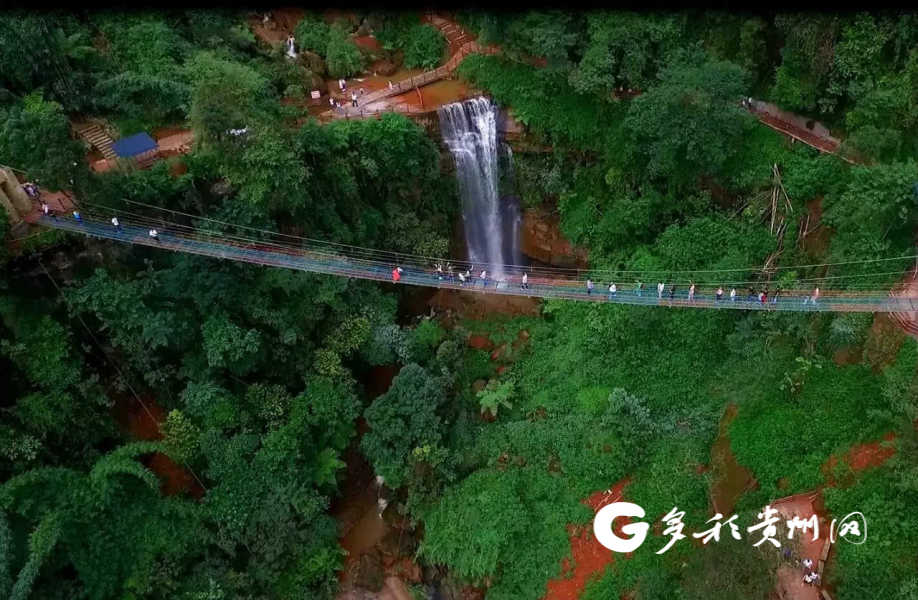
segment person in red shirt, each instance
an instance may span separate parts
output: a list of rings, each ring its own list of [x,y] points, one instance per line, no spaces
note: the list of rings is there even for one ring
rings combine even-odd
[[[392,277],[393,283],[397,283],[400,279],[401,278],[401,274],[403,271],[401,267],[396,267],[392,272]]]

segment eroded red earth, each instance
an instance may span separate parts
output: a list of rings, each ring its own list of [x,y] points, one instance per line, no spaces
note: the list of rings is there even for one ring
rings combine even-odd
[[[559,577],[548,582],[546,593],[542,600],[576,600],[591,579],[600,576],[606,567],[613,562],[613,553],[598,542],[593,533],[592,521],[584,525],[568,525],[571,547],[571,559],[565,558],[562,563],[562,573]],[[623,490],[630,481],[624,478],[609,489],[598,491],[582,501],[596,512],[606,505],[619,501],[623,498]],[[629,522],[623,519],[620,523],[616,522],[615,532],[621,534],[620,528]]]

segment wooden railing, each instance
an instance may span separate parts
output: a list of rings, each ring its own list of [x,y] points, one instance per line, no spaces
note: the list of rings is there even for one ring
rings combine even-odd
[[[413,89],[450,77],[465,57],[472,53],[494,54],[500,51],[493,47],[480,47],[475,41],[467,43],[444,65],[437,68],[403,80],[393,84],[391,88],[387,87],[358,97],[359,105],[368,105],[383,99],[404,93]],[[363,118],[383,112],[398,112],[409,114],[431,112],[427,108],[405,106],[398,104],[369,110],[359,107],[343,106],[339,109],[326,111],[323,116],[334,119],[347,118]]]

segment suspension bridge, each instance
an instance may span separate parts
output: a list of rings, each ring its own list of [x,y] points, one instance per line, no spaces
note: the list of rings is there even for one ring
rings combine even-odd
[[[675,280],[673,271],[664,280],[664,291],[659,295],[657,287],[659,272],[599,271],[516,265],[479,265],[354,246],[261,230],[191,215],[179,214],[208,224],[211,229],[154,218],[141,214],[118,211],[119,227],[109,221],[114,213],[85,206],[79,221],[69,216],[41,216],[38,223],[51,228],[118,242],[259,265],[405,285],[432,287],[481,293],[561,299],[615,304],[716,309],[821,312],[871,312],[910,313],[918,311],[918,297],[907,287],[880,291],[867,288],[870,284],[858,283],[857,275],[796,279],[794,289],[783,288],[763,299],[746,290],[763,284],[749,281],[723,281],[724,297],[717,298],[714,291],[717,285],[699,284],[693,298],[688,297],[690,283],[687,279]],[[447,269],[447,264],[463,274],[468,269],[487,269],[487,276],[483,278],[476,271],[464,282]],[[884,261],[916,261],[917,256],[856,262],[880,264]],[[613,277],[620,278],[615,293],[609,291],[607,282]],[[748,268],[708,271],[724,278],[724,271],[748,272]],[[248,232],[241,236],[217,228],[234,227]],[[870,276],[887,277],[900,271],[875,271]],[[683,271],[696,280],[705,271]],[[587,277],[596,280],[595,289],[587,289]],[[396,283],[393,272],[398,266],[402,269]],[[815,287],[820,287],[818,299],[812,300]],[[729,298],[730,290],[736,288],[737,298]],[[637,280],[646,282],[643,290],[638,289]],[[157,229],[157,238],[150,237],[150,229]],[[527,286],[521,282],[524,272],[528,279]],[[831,265],[805,265],[809,267],[823,267]]]

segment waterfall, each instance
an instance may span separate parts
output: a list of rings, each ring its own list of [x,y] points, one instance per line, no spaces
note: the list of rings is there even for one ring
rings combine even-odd
[[[499,149],[497,131],[497,109],[489,99],[479,97],[465,102],[447,104],[437,110],[443,139],[455,160],[460,194],[463,205],[463,220],[469,259],[478,270],[486,269],[497,277],[503,275],[503,264],[518,264],[519,209],[514,201],[501,202],[499,191]]]

